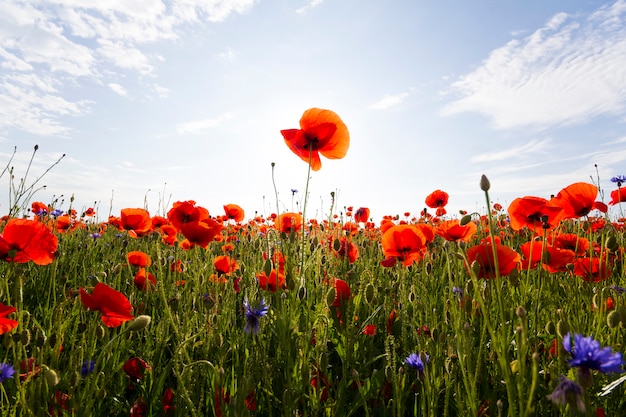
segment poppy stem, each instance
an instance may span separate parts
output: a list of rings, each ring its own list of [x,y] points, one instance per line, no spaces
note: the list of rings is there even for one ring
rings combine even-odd
[[[308,194],[309,184],[311,176],[311,167],[312,155],[313,143],[309,143],[309,156],[308,163],[307,178],[305,188],[304,199],[302,211],[302,233],[301,248],[300,271],[300,286],[303,287],[305,283],[303,269],[304,271],[305,253],[305,241],[306,219],[306,211],[308,199]]]

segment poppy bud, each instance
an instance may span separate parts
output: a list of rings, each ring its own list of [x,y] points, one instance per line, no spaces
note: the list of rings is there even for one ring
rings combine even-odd
[[[331,288],[327,293],[327,298],[326,296],[327,304],[328,306],[332,306],[334,303],[336,299],[337,295],[335,288]]]
[[[469,214],[467,214],[462,217],[459,223],[462,226],[464,226],[468,224],[472,220],[472,216]]]
[[[52,387],[57,385],[60,381],[60,379],[57,373],[53,370],[47,367],[45,367],[44,372],[44,376],[48,384],[48,385],[53,386]]]
[[[23,346],[27,346],[30,344],[31,338],[31,334],[29,330],[27,329],[21,332],[21,334],[20,341]]]
[[[12,337],[10,334],[6,333],[3,335],[2,344],[5,348],[9,348],[13,343]]]
[[[622,320],[621,315],[618,310],[612,310],[607,316],[607,324],[609,328],[615,328],[619,326]]]
[[[523,306],[518,306],[516,310],[516,315],[520,318],[522,319],[526,317],[526,311]]]
[[[480,187],[482,191],[486,192],[489,191],[490,187],[490,183],[487,177],[483,174],[481,177],[480,183]]]
[[[373,284],[369,283],[366,287],[365,292],[365,297],[366,301],[368,304],[372,303],[374,296],[374,288]]]
[[[568,323],[562,320],[559,320],[556,327],[557,333],[561,338],[568,334],[570,330],[570,327]]]
[[[606,243],[606,247],[613,252],[617,251],[619,249],[619,245],[614,235],[611,235],[607,238]]]
[[[137,316],[132,322],[131,321],[128,327],[129,331],[137,331],[141,330],[145,328],[150,324],[151,320],[151,316],[147,315],[139,315],[141,316]]]
[[[105,330],[103,326],[102,327],[101,325],[96,328],[96,336],[99,340],[100,339],[104,338],[105,334]]]
[[[545,331],[549,334],[551,335],[555,335],[556,333],[556,328],[553,322],[549,320],[545,327]]]

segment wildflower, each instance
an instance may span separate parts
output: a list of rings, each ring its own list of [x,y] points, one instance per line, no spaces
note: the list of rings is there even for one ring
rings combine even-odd
[[[471,221],[462,226],[458,219],[457,219],[440,222],[435,229],[436,234],[448,241],[460,241],[469,242],[477,232],[477,224]]]
[[[161,401],[165,415],[168,415],[175,410],[175,403],[174,405],[175,396],[174,391],[170,388],[166,388],[162,396]]]
[[[156,278],[153,274],[149,272],[144,268],[140,268],[136,274],[134,278],[134,283],[135,287],[142,291],[148,290],[152,287],[155,287],[157,283]]]
[[[585,412],[585,405],[582,397],[583,393],[583,389],[581,385],[574,381],[562,375],[559,377],[559,382],[552,393],[546,397],[556,405],[565,405],[576,406],[580,412]]]
[[[362,332],[364,335],[371,336],[375,336],[377,330],[377,326],[374,324],[369,324],[367,325],[366,325]]]
[[[228,204],[223,206],[226,214],[226,218],[234,220],[237,224],[243,221],[245,216],[245,212],[244,211],[241,207],[235,204]]]
[[[184,223],[202,221],[209,218],[209,213],[206,208],[196,205],[196,202],[192,200],[182,202],[180,201],[174,203],[172,209],[168,210],[167,217],[172,225],[179,230]]]
[[[17,327],[19,323],[17,321],[7,318],[8,315],[16,311],[16,308],[11,306],[7,306],[0,302],[0,334],[6,333],[12,330]]]
[[[183,235],[190,244],[190,246],[198,245],[206,249],[209,243],[214,240],[220,233],[224,227],[224,226],[209,217],[201,221],[197,221],[187,222],[182,224],[180,230]]]
[[[143,379],[145,373],[151,371],[152,367],[144,360],[138,357],[132,357],[125,362],[122,368],[124,372],[128,375],[133,382],[138,382]]]
[[[285,142],[291,151],[293,152],[305,162],[310,162],[310,166],[313,171],[318,171],[321,167],[320,153],[325,157],[329,159],[341,159],[346,155],[350,142],[350,138],[348,130],[346,126],[336,113],[332,111],[316,108],[312,108],[305,111],[300,120],[300,129],[294,129],[280,130]]]
[[[405,358],[404,362],[410,367],[419,371],[419,372],[423,372],[425,365],[429,359],[429,355],[424,354],[422,359],[422,355],[416,353],[412,353],[407,357]]]
[[[0,383],[2,383],[7,380],[14,377],[14,376],[16,372],[14,368],[10,365],[6,363],[0,363]]]
[[[86,292],[83,288],[79,288],[82,305],[91,310],[97,310],[101,312],[101,317],[104,324],[108,327],[119,327],[121,324],[134,318],[131,313],[132,307],[127,297],[122,293],[117,291],[103,283],[97,283],[91,295]]]
[[[93,372],[95,368],[95,361],[93,360],[85,360],[81,366],[81,377],[85,377]]]
[[[292,196],[296,194],[297,192],[298,194],[298,190],[296,189],[291,189]]]
[[[478,266],[477,278],[493,279],[497,276],[507,276],[515,269],[519,268],[521,261],[521,256],[514,250],[506,246],[496,243],[497,269],[491,242],[474,246],[467,250],[467,260],[468,264],[466,266],[469,270],[474,264]]]
[[[598,193],[598,189],[595,185],[587,183],[579,182],[570,185],[561,190],[551,201],[554,204],[563,208],[563,217],[566,219],[574,219],[586,216],[593,210],[596,209],[606,214],[608,209],[606,204],[595,201]]]
[[[619,175],[617,176],[613,177],[609,180],[615,184],[616,182],[618,187],[621,187],[622,184],[626,182],[626,175]]]
[[[382,237],[382,241],[383,253],[387,259],[392,258],[402,261],[405,266],[409,266],[416,261],[421,260],[426,250],[426,245],[434,240],[434,233],[432,227],[425,225],[412,225],[402,224],[391,227],[385,231]]]
[[[132,251],[127,253],[127,259],[129,264],[133,266],[140,267],[146,267],[151,265],[152,263],[150,256],[143,252],[139,251]]]
[[[119,228],[122,230],[127,230],[130,236],[135,238],[137,237],[146,235],[152,231],[152,222],[148,211],[140,208],[126,208],[121,210],[121,215],[119,221]]]
[[[511,229],[516,230],[520,230],[525,227],[533,231],[540,230],[551,230],[557,227],[563,217],[563,208],[550,201],[540,197],[526,196],[527,197],[517,198],[512,201],[508,208]]]
[[[626,190],[621,190],[621,188],[617,188],[619,189],[614,190],[610,193],[611,199],[611,201],[607,204],[611,205],[615,205],[618,204],[622,202],[626,202]]]
[[[600,343],[591,337],[584,337],[579,334],[574,334],[574,343],[572,347],[570,332],[563,337],[563,345],[565,349],[572,357],[568,362],[571,367],[576,367],[585,368],[591,370],[597,370],[603,373],[619,373],[624,372],[623,368],[624,362],[621,353],[615,352],[609,347],[600,348]]]
[[[31,205],[31,211],[37,216],[44,216],[48,213],[49,209],[48,205],[45,204],[41,202],[33,202]]]
[[[370,209],[365,207],[360,207],[354,214],[354,221],[358,223],[365,223],[369,220],[370,214]]]
[[[276,269],[272,268],[268,277],[265,272],[263,271],[256,275],[256,277],[260,287],[264,290],[272,292],[276,292],[278,288],[286,288],[286,283],[284,273],[280,272],[280,269],[277,273]]]
[[[233,272],[237,270],[239,266],[235,259],[225,255],[221,255],[214,258],[213,264],[215,269],[219,275],[229,275]]]
[[[446,214],[445,206],[447,205],[449,196],[448,193],[441,190],[436,190],[427,196],[425,200],[425,204],[430,208],[436,209],[437,216],[441,216]]]
[[[11,219],[7,223],[0,238],[0,258],[4,259],[11,262],[24,263],[31,261],[38,265],[47,265],[53,262],[58,246],[58,239],[45,224],[38,221],[26,219]]]
[[[280,231],[284,233],[289,233],[299,231],[302,227],[302,216],[298,213],[286,212],[278,216],[275,221],[275,227]]]
[[[251,307],[246,297],[244,300],[244,304],[246,323],[244,330],[245,333],[249,333],[258,334],[260,330],[259,319],[267,315],[269,308],[264,299],[262,299],[258,307],[255,309]]]

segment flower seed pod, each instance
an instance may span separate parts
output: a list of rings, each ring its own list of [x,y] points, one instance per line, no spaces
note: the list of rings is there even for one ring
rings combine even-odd
[[[622,320],[620,312],[616,310],[612,310],[607,316],[607,324],[609,328],[615,328],[619,326]]]
[[[95,333],[97,338],[100,339],[104,338],[105,334],[105,330],[103,326],[102,327],[101,325],[96,328],[96,332]]]
[[[151,320],[151,316],[147,315],[142,315],[138,316],[130,323],[128,327],[129,331],[137,331],[141,330],[145,328],[150,324]]]
[[[60,381],[60,379],[57,373],[53,370],[47,367],[45,367],[44,372],[44,376],[49,386],[53,387],[57,385]]]
[[[555,335],[556,333],[556,328],[555,324],[551,321],[549,321],[546,323],[545,330],[546,332],[551,335]]]
[[[367,303],[370,304],[373,302],[374,296],[374,287],[372,283],[370,283],[366,286],[365,293],[365,298]]]
[[[20,342],[23,346],[27,346],[30,344],[31,338],[31,334],[29,330],[27,329],[26,329],[22,331],[20,335]]]
[[[556,327],[557,333],[561,338],[563,337],[570,332],[570,327],[568,323],[562,320],[559,320]]]

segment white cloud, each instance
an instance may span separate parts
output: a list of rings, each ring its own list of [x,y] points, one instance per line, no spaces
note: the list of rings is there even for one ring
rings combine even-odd
[[[127,91],[122,85],[115,83],[109,83],[108,85],[110,89],[120,96],[126,96],[128,95]]]
[[[42,135],[53,135],[66,132],[61,116],[84,114],[88,109],[84,101],[61,92],[66,85],[76,87],[85,82],[108,85],[118,94],[123,90],[109,79],[130,72],[139,76],[154,75],[155,65],[165,58],[145,51],[149,43],[176,40],[189,24],[223,21],[231,15],[247,12],[257,0],[173,0],[169,2],[157,0],[113,0],[103,1],[63,0],[5,0],[0,3],[0,101],[0,132],[9,129],[19,129]],[[162,97],[167,95],[168,88],[153,86],[152,91]],[[17,79],[21,80],[17,88],[12,83]]]
[[[182,123],[177,126],[176,130],[179,135],[195,135],[203,133],[213,128],[220,126],[224,122],[234,117],[230,114],[226,114],[215,118],[210,118],[199,120]]]
[[[383,110],[392,107],[396,106],[402,103],[410,95],[409,91],[393,95],[386,95],[379,101],[368,106],[371,109]]]
[[[483,114],[491,119],[493,127],[500,129],[527,127],[544,128],[548,126],[581,123],[601,114],[623,114],[626,110],[626,27],[623,22],[626,17],[626,1],[620,0],[611,5],[602,7],[587,17],[570,16],[563,13],[556,14],[544,26],[525,38],[512,40],[505,45],[493,51],[478,68],[453,83],[450,92],[458,96],[443,109],[444,116],[465,112],[475,112]]]
[[[515,147],[502,151],[490,152],[477,155],[471,158],[471,162],[483,162],[500,161],[512,158],[521,158],[545,149],[549,146],[550,140],[547,139],[542,141],[533,140],[522,146]]]
[[[321,4],[324,0],[309,0],[308,4],[296,10],[297,13],[302,14],[306,13],[309,10],[316,7]]]

